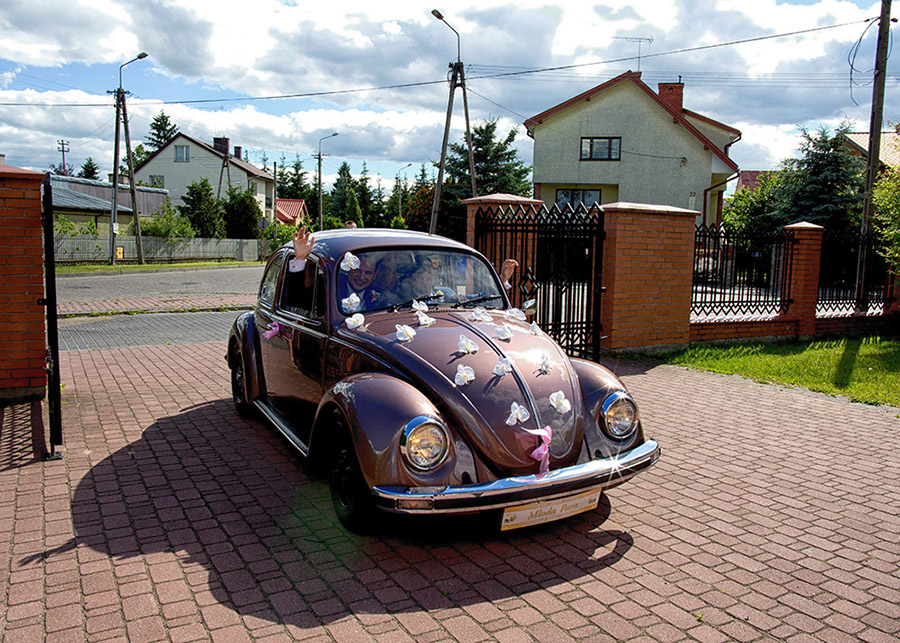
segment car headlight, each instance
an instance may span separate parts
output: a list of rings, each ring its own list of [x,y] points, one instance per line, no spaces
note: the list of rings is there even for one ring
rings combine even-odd
[[[434,418],[426,416],[418,416],[406,424],[400,439],[400,449],[409,464],[414,468],[423,471],[433,469],[443,461],[448,452],[449,442],[446,429],[439,421]]]
[[[601,418],[608,433],[612,438],[621,439],[628,437],[636,428],[638,421],[638,413],[637,406],[628,394],[623,391],[615,391],[604,400],[601,407]]]

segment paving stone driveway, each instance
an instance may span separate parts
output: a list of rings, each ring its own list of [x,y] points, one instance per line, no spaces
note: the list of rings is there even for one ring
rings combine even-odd
[[[427,522],[387,521],[375,536],[350,535],[336,523],[325,484],[310,478],[284,441],[262,424],[239,419],[231,409],[222,342],[63,352],[65,457],[62,461],[26,463],[0,457],[0,637],[4,641],[332,641],[446,641],[686,640],[895,641],[900,635],[900,420],[897,413],[800,392],[676,368],[615,364],[641,405],[646,428],[664,446],[659,466],[609,493],[596,511],[551,525],[500,535],[477,520]],[[16,439],[0,435],[0,449]]]

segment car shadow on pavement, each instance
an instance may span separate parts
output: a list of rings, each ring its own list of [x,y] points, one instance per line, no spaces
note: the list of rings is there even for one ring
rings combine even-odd
[[[116,565],[142,558],[147,565],[160,604],[165,602],[160,585],[184,580],[196,594],[209,592],[218,604],[243,615],[305,629],[331,623],[351,614],[366,622],[387,614],[401,614],[488,603],[540,590],[558,588],[615,565],[634,544],[630,535],[618,529],[603,529],[611,508],[605,495],[596,510],[555,523],[508,532],[499,532],[499,515],[424,519],[379,517],[370,536],[349,533],[336,521],[326,483],[309,476],[299,457],[275,431],[258,422],[242,420],[233,411],[231,401],[222,399],[192,407],[172,416],[161,418],[145,429],[141,437],[102,460],[83,477],[74,491],[71,507],[76,539],[37,556],[51,560],[56,552],[86,547],[112,559]]]

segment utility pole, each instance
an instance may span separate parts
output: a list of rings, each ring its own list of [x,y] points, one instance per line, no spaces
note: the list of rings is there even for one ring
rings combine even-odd
[[[860,244],[859,248],[855,297],[857,314],[865,314],[868,310],[869,296],[866,270],[871,217],[872,213],[872,193],[875,180],[880,167],[880,149],[886,75],[886,68],[890,35],[890,24],[891,0],[882,0],[873,83],[873,93],[870,124],[865,190],[860,230]]]
[[[332,137],[338,136],[338,132],[335,132],[319,139],[318,146],[318,152],[317,156],[318,166],[317,180],[318,186],[318,229],[320,232],[323,228],[323,215],[322,192],[322,141]]]
[[[139,264],[144,265],[144,260],[139,215],[136,196],[136,190],[134,174],[134,162],[131,145],[130,136],[129,121],[127,113],[125,97],[125,92],[123,92],[121,110],[124,129],[126,148],[127,162],[129,174],[129,184],[132,208],[134,231]]]
[[[109,261],[110,265],[115,265],[116,257],[116,246],[118,197],[119,181],[120,144],[121,100],[121,94],[124,90],[120,87],[109,94],[114,92],[116,104],[115,116],[114,157],[112,191],[112,203],[111,208]]]
[[[62,159],[61,172],[63,175],[67,175],[67,171],[66,164],[65,155],[69,148],[68,149],[69,142],[64,140],[58,140],[58,151],[60,151],[62,155]]]
[[[434,234],[436,230],[438,213],[441,197],[443,176],[444,172],[455,91],[458,86],[462,89],[466,126],[466,137],[468,150],[472,197],[477,197],[473,152],[464,71],[464,66],[460,59],[460,38],[458,33],[444,18],[440,11],[436,9],[431,12],[434,17],[443,22],[457,35],[458,45],[458,57],[456,62],[448,64],[451,71],[449,99],[438,174],[434,195],[431,218],[429,229],[429,234]]]

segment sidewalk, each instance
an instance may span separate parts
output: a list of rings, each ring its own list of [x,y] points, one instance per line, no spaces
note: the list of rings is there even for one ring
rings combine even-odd
[[[254,307],[257,299],[255,294],[246,295],[173,296],[154,298],[112,299],[64,302],[57,305],[60,317],[72,317],[102,314],[143,313],[162,312],[234,310],[249,309]]]
[[[381,520],[378,534],[357,537],[336,523],[326,484],[310,477],[295,453],[269,426],[239,418],[232,410],[223,342],[68,352],[62,353],[64,459],[52,462],[32,461],[19,410],[5,414],[0,430],[0,636],[2,643],[77,641],[504,641],[896,641],[900,634],[900,420],[898,412],[676,367],[613,363],[640,405],[647,433],[661,443],[664,457],[656,467],[606,494],[597,510],[554,524],[501,534],[470,518],[424,522]]]

